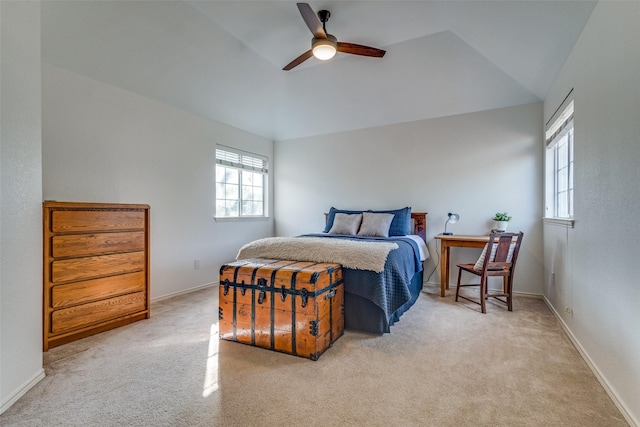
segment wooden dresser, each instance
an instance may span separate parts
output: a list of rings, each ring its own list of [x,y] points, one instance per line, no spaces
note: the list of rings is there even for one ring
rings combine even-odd
[[[79,203],[46,201],[43,205],[44,270],[44,284],[43,301],[44,315],[43,346],[44,350],[146,318],[150,318],[149,293],[149,206],[140,204]]]

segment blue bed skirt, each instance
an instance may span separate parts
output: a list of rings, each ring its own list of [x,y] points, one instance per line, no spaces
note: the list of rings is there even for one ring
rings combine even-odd
[[[371,301],[367,299],[351,293],[345,292],[344,314],[345,320],[345,329],[376,334],[390,333],[390,326],[399,320],[402,314],[406,312],[416,301],[423,287],[423,270],[414,274],[409,287],[411,295],[411,299],[398,308],[388,319],[383,310]]]

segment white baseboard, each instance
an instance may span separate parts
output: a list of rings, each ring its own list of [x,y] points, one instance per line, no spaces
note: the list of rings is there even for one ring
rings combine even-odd
[[[3,401],[0,407],[0,414],[4,413],[10,407],[19,399],[29,391],[33,387],[46,376],[44,369],[41,368],[32,378],[26,382],[10,395]]]
[[[568,326],[547,298],[543,296],[543,300],[550,310],[554,315],[562,327],[564,331],[585,362],[607,393],[631,427],[639,427],[638,419],[636,421],[620,400],[616,392],[611,388],[606,379],[599,370]]]
[[[540,294],[521,292],[514,291],[513,294],[519,296],[538,298],[542,298],[544,297]],[[424,287],[425,286],[434,287],[440,288],[440,283],[436,282],[423,282]],[[449,290],[453,289],[455,292],[455,285],[451,284]]]
[[[184,290],[177,292],[157,297],[151,299],[151,302],[155,302],[171,298],[180,295],[186,294],[217,285],[219,282],[216,281],[211,283],[205,284]]]

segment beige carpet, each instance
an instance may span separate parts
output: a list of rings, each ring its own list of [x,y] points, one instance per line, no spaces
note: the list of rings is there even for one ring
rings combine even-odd
[[[622,426],[628,425],[540,299],[517,297],[513,313],[490,303],[486,316],[479,313],[476,305],[454,302],[452,295],[441,299],[436,288],[425,289],[414,307],[383,337],[347,331],[317,362],[227,341],[219,341],[215,333],[217,318],[217,288],[209,288],[152,304],[152,318],[51,350],[44,355],[47,376],[0,417],[1,426],[381,426]]]

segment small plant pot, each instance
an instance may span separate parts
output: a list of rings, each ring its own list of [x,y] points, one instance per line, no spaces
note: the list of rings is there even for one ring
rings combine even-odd
[[[501,232],[506,232],[507,229],[508,221],[495,221],[495,227],[496,231]]]

